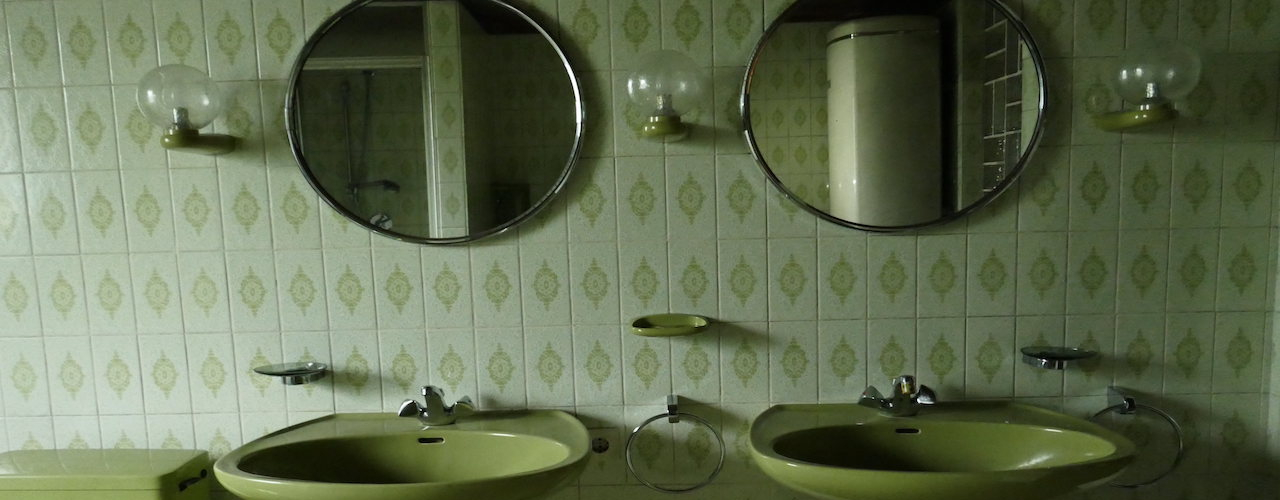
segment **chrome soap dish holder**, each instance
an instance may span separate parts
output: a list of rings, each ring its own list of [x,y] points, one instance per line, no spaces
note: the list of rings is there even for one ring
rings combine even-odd
[[[1029,365],[1044,369],[1063,370],[1070,363],[1076,363],[1098,357],[1098,352],[1079,348],[1056,346],[1028,346],[1021,349],[1023,362]]]
[[[324,378],[328,371],[328,367],[325,363],[313,362],[296,362],[270,365],[252,368],[254,372],[263,375],[281,378],[283,385],[300,385],[310,383]]]

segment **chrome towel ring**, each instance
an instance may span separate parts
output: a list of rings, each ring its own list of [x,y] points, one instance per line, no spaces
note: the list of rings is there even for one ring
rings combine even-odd
[[[705,419],[694,414],[678,411],[679,396],[673,394],[667,396],[667,411],[650,417],[634,428],[628,437],[624,449],[624,454],[627,468],[636,479],[649,488],[666,493],[685,493],[694,491],[712,483],[722,470],[725,462],[726,454],[725,444],[721,434],[712,424]],[[717,465],[707,478],[700,482],[688,487],[678,488],[670,488],[659,485],[643,477],[636,471],[632,455],[633,446],[639,433],[648,425],[664,418],[671,423],[678,423],[683,419],[687,419],[705,427],[715,438],[719,445],[719,457]]]
[[[1131,483],[1110,483],[1109,486],[1120,488],[1132,489],[1150,485],[1155,483],[1171,474],[1178,467],[1185,455],[1185,446],[1182,428],[1175,418],[1166,412],[1158,408],[1137,402],[1133,397],[1120,388],[1112,386],[1108,388],[1109,398],[1113,404],[1094,414],[1089,420],[1093,421],[1106,414],[1114,412],[1123,415],[1134,415],[1141,409],[1160,417],[1168,423],[1173,430],[1176,438],[1177,449],[1175,457],[1167,469],[1148,480]]]

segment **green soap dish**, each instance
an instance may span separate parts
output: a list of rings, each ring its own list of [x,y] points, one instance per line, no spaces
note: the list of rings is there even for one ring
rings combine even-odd
[[[696,334],[706,330],[711,322],[709,318],[699,315],[675,313],[645,315],[632,321],[632,333],[642,336],[653,337],[665,337],[684,336]]]

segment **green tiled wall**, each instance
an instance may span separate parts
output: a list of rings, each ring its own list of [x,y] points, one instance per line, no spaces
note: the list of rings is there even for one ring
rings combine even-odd
[[[822,223],[779,197],[745,152],[735,106],[743,65],[760,31],[785,0],[540,0],[520,2],[561,36],[584,81],[590,121],[584,155],[565,194],[540,216],[511,234],[469,246],[421,248],[373,236],[337,217],[314,195],[291,161],[282,130],[283,80],[303,39],[342,0],[7,0],[0,3],[0,342],[0,448],[101,446],[202,447],[219,454],[267,431],[332,411],[387,411],[428,381],[487,406],[570,408],[613,444],[561,498],[640,497],[645,490],[625,475],[619,452],[628,427],[658,411],[666,393],[677,392],[701,404],[693,410],[718,423],[731,449],[722,479],[696,498],[787,498],[747,465],[744,436],[747,420],[774,401],[852,401],[866,384],[913,372],[945,398],[1012,397],[1082,415],[1105,407],[1104,387],[1113,382],[1137,389],[1184,421],[1191,451],[1179,475],[1133,498],[1254,498],[1268,491],[1263,483],[1230,475],[1269,468],[1265,453],[1270,400],[1269,333],[1275,269],[1280,0],[1026,0],[1019,5],[1049,58],[1053,112],[1044,144],[1018,187],[970,219],[915,234],[868,235]],[[1111,134],[1092,128],[1088,115],[1120,106],[1104,80],[1106,67],[1125,45],[1174,36],[1205,52],[1204,81],[1182,105],[1186,118],[1145,133]],[[213,128],[245,138],[240,151],[218,158],[165,153],[134,104],[134,84],[147,69],[172,61],[207,69],[233,93],[228,111]],[[629,103],[622,85],[638,56],[660,48],[681,50],[706,67],[714,87],[691,119],[700,126],[689,141],[665,145],[643,141],[634,132],[641,110]],[[694,339],[645,339],[624,333],[632,316],[669,310],[697,312],[722,320],[710,334]],[[1087,369],[1043,373],[1018,363],[1017,347],[1042,342],[1094,347],[1106,357]],[[337,373],[319,384],[287,388],[249,373],[254,365],[297,359],[331,361]],[[655,471],[690,470],[683,462],[702,439],[679,427],[677,443],[658,439],[647,449]]]

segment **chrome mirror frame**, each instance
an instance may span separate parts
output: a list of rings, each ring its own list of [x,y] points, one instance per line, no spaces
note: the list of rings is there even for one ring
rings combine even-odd
[[[908,231],[946,224],[967,216],[980,209],[989,205],[1016,182],[1038,148],[1047,122],[1049,85],[1043,55],[1025,23],[1007,6],[999,0],[983,0],[994,9],[1000,12],[1019,35],[1021,42],[1026,45],[1033,65],[1037,73],[1037,117],[1032,135],[1016,163],[1005,178],[994,188],[976,201],[961,209],[934,220],[903,226],[879,226],[862,224],[836,217],[806,202],[784,184],[768,165],[753,133],[750,99],[750,89],[755,79],[762,52],[772,37],[801,5],[805,0],[799,0],[779,14],[761,36],[752,53],[740,88],[739,105],[743,134],[753,158],[774,187],[778,189],[784,197],[821,219],[836,225],[865,231],[882,233]]]
[[[358,0],[338,10],[321,24],[310,36],[297,55],[288,79],[284,104],[284,114],[287,136],[292,154],[308,183],[326,204],[352,222],[376,234],[403,242],[425,245],[447,245],[467,243],[502,234],[533,218],[554,200],[564,189],[571,173],[579,160],[584,142],[586,112],[581,79],[570,62],[563,47],[545,28],[522,10],[503,0],[457,0],[461,2],[477,2],[488,3],[506,10],[525,21],[540,34],[557,54],[567,75],[574,98],[574,141],[563,169],[550,189],[526,211],[500,225],[478,232],[456,237],[432,238],[402,233],[382,228],[355,214],[333,198],[324,188],[312,171],[302,151],[298,110],[298,82],[306,62],[321,40],[348,15],[370,4],[387,0]],[[396,0],[403,3],[425,3],[434,0]]]

